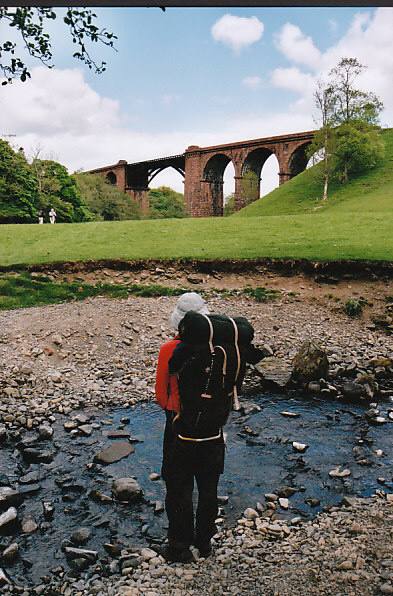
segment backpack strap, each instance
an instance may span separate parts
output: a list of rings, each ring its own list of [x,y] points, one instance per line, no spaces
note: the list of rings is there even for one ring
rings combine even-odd
[[[234,343],[236,351],[237,357],[237,369],[235,377],[234,392],[233,390],[234,396],[234,403],[235,407],[234,408],[236,411],[239,410],[239,403],[237,393],[237,388],[236,384],[238,377],[239,374],[241,361],[239,348],[238,343],[238,328],[234,320],[230,317],[228,317],[231,322],[232,322],[234,329]]]
[[[207,391],[210,381],[210,379],[212,371],[213,361],[215,354],[215,350],[213,344],[213,326],[211,320],[205,314],[201,313],[200,313],[206,320],[208,322],[209,328],[209,338],[208,342],[211,355],[211,362],[210,373],[206,383],[206,385],[204,393],[202,393],[201,397],[206,398],[211,398],[211,395],[207,393]]]
[[[219,439],[223,436],[222,434],[222,430],[221,428],[219,434],[214,436],[203,438],[197,438],[185,437],[180,434],[176,435],[182,440],[194,442],[198,442],[196,443],[210,441]]]
[[[225,350],[222,346],[216,344],[215,349],[219,349],[218,348],[223,352],[223,363],[222,367],[223,379],[222,385],[224,389],[225,386],[225,381],[227,366],[227,354]]]
[[[200,314],[207,320],[209,327],[209,341],[208,341],[211,354],[214,356],[213,336],[213,326],[211,321],[208,316],[202,313],[198,313]]]

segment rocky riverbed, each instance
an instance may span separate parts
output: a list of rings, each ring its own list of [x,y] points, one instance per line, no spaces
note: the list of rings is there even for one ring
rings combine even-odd
[[[294,511],[294,489],[299,494],[300,485],[278,485],[276,481],[261,494],[260,501],[245,502],[243,512],[231,524],[219,522],[214,554],[203,561],[195,550],[195,562],[187,565],[167,565],[158,555],[154,541],[139,542],[138,548],[122,543],[120,531],[107,541],[106,558],[89,544],[90,529],[80,521],[81,534],[62,544],[62,558],[42,580],[30,585],[19,580],[25,550],[37,532],[46,532],[58,510],[40,494],[40,512],[27,506],[33,501],[41,479],[32,473],[33,465],[51,466],[55,459],[57,424],[75,444],[71,479],[63,475],[63,487],[75,486],[62,495],[85,490],[85,484],[77,480],[88,471],[78,469],[78,451],[81,438],[98,453],[103,445],[94,443],[94,434],[109,425],[103,414],[121,407],[130,417],[154,397],[155,368],[160,345],[172,335],[167,323],[177,298],[130,298],[126,300],[90,299],[85,301],[2,313],[0,317],[0,438],[3,456],[13,446],[13,470],[0,476],[0,583],[3,593],[87,595],[178,594],[366,594],[393,593],[393,556],[391,542],[392,497],[391,470],[379,478],[379,486],[369,498],[345,496],[343,502],[314,509],[319,513],[305,519]],[[330,288],[304,278],[222,276],[218,278],[189,278],[188,288],[205,290],[211,311],[247,316],[256,330],[256,343],[264,347],[266,357],[259,367],[248,369],[244,400],[252,404],[252,396],[265,391],[285,393],[294,357],[305,339],[313,339],[327,351],[330,375],[307,386],[305,399],[336,400],[338,410],[354,399],[364,407],[361,417],[369,427],[390,433],[391,364],[393,355],[386,298],[392,294],[389,281],[334,283]],[[279,290],[276,300],[260,303],[244,296],[226,296],[222,289],[263,284]],[[367,469],[372,458],[384,460],[378,445],[370,445],[359,427],[351,447],[359,465]],[[350,318],[338,308],[334,295],[348,296],[363,294],[373,304],[361,318]],[[124,418],[112,429],[118,442],[148,439],[148,428],[140,429],[136,436],[127,435],[128,422]],[[265,429],[252,427],[252,412],[241,428],[251,443],[271,440]],[[346,483],[348,471],[341,461],[331,461],[334,482]],[[98,508],[105,506],[105,498],[117,500],[116,491],[108,494],[96,487],[95,502]],[[159,272],[162,284],[179,283],[179,278]],[[307,447],[307,433],[305,428],[304,445],[291,446],[299,458]],[[372,321],[373,310],[387,322],[382,328]],[[159,506],[160,489],[154,489],[149,500]],[[163,528],[166,520],[156,517]],[[30,563],[26,556],[26,576]],[[147,280],[148,272],[138,277]],[[225,519],[225,498],[222,512]],[[154,475],[148,481],[154,485]]]

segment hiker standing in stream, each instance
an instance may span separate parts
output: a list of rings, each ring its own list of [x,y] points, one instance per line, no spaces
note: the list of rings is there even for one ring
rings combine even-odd
[[[164,547],[161,554],[168,560],[186,562],[193,558],[189,546],[194,543],[199,549],[201,556],[207,556],[211,552],[210,539],[216,531],[214,523],[217,513],[217,486],[219,476],[223,469],[224,457],[224,444],[222,439],[216,441],[214,445],[198,444],[199,443],[181,445],[176,439],[173,423],[179,408],[179,397],[177,379],[174,375],[170,376],[168,363],[176,346],[181,342],[177,333],[179,324],[187,312],[191,310],[205,314],[210,313],[202,297],[196,293],[191,292],[181,295],[170,319],[172,326],[176,332],[175,338],[167,342],[161,347],[158,361],[155,392],[158,403],[165,412],[166,418],[163,447],[162,476],[166,484],[166,509],[169,523],[168,534],[169,547]],[[199,496],[197,515],[196,538],[194,542],[194,523],[192,497],[194,485],[194,475],[198,484]]]
[[[168,561],[188,562],[193,558],[190,548],[192,544],[198,549],[201,557],[207,557],[211,552],[211,538],[216,532],[215,522],[218,511],[217,490],[219,478],[223,471],[225,447],[222,427],[228,419],[233,397],[237,400],[237,390],[241,385],[244,376],[246,361],[255,363],[261,359],[260,350],[251,345],[254,330],[244,317],[229,318],[224,315],[210,315],[203,299],[198,294],[191,292],[181,296],[171,317],[171,324],[180,334],[162,346],[159,354],[155,390],[157,401],[166,414],[163,450],[162,476],[166,484],[166,510],[168,518],[168,546],[162,546],[161,554]],[[198,503],[194,528],[193,493],[195,479],[198,487]],[[220,345],[213,345],[213,337],[220,336]],[[214,333],[213,322],[216,328]]]

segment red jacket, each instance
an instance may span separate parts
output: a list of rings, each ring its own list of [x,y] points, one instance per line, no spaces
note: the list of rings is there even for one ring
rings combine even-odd
[[[176,336],[174,339],[169,341],[162,345],[159,354],[156,377],[155,390],[155,395],[159,405],[163,409],[172,410],[178,413],[179,398],[177,381],[177,377],[175,375],[169,376],[168,363],[176,346],[180,340]]]

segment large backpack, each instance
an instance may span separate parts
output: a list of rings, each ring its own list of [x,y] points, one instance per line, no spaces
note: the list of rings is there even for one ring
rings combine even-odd
[[[169,374],[177,374],[179,397],[179,411],[175,424],[177,434],[180,438],[195,441],[203,441],[220,438],[222,427],[227,421],[234,402],[238,410],[237,393],[241,387],[245,375],[247,352],[253,338],[254,331],[250,323],[243,317],[230,318],[224,315],[204,315],[189,310],[179,325],[180,342],[175,349],[169,363]]]

